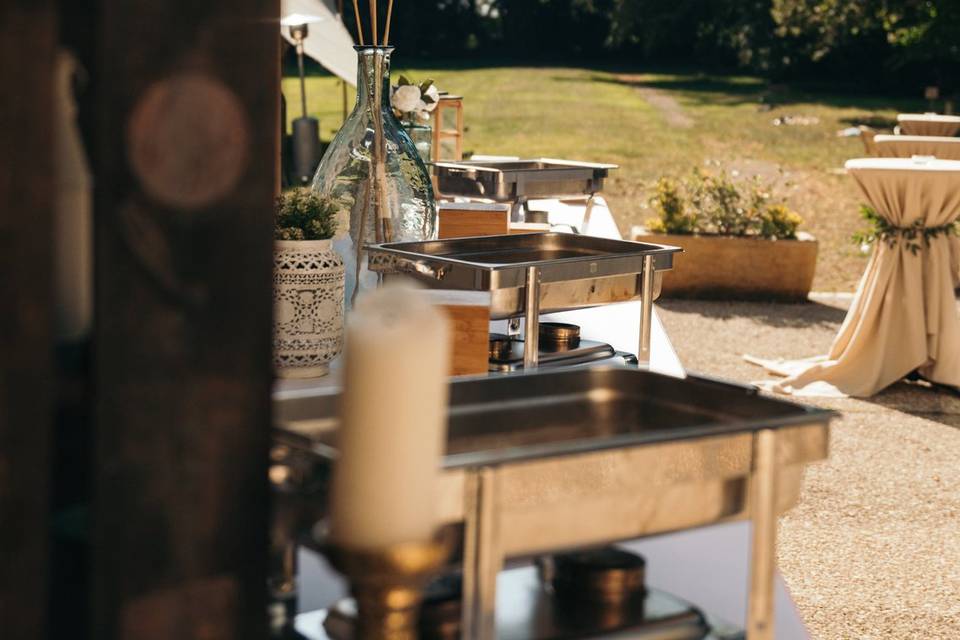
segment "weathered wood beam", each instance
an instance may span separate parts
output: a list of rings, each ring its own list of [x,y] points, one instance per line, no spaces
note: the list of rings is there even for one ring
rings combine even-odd
[[[52,124],[53,120],[53,71],[56,41],[56,18],[53,3],[47,0],[16,0],[0,3],[0,131],[0,637],[19,639],[42,638],[45,632],[48,560],[48,502],[53,396],[52,231],[54,195],[51,189],[53,170]]]
[[[277,177],[279,81],[278,38],[279,0],[102,0],[99,23],[96,223],[97,269],[96,379],[97,383],[97,466],[94,563],[94,637],[105,640],[243,639],[264,637],[268,501],[266,481],[271,374],[272,205]]]

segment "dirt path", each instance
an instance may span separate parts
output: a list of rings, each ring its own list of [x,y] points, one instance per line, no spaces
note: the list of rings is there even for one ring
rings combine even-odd
[[[670,95],[650,87],[644,86],[639,76],[633,75],[618,75],[617,79],[634,87],[647,102],[661,113],[669,125],[679,128],[691,128],[694,124],[694,120],[684,112],[683,107]]]

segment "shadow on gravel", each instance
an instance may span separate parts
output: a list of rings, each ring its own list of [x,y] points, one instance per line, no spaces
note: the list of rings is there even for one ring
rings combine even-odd
[[[659,299],[656,304],[667,310],[677,313],[695,314],[706,318],[721,319],[740,317],[746,317],[773,327],[784,328],[830,327],[838,329],[846,314],[844,308],[812,302],[792,304],[765,302],[719,301],[675,299]]]
[[[936,385],[932,385],[922,382],[904,382],[895,384],[877,395],[864,401],[886,409],[939,423],[955,429],[960,429],[960,391]]]

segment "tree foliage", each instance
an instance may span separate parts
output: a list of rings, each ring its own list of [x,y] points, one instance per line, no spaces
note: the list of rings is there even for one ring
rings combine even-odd
[[[926,84],[936,83],[949,92],[958,91],[957,76],[960,71],[960,2],[956,0],[778,0],[772,0],[772,15],[778,27],[777,35],[791,43],[794,54],[814,62],[834,63],[845,58],[886,73],[897,72]]]
[[[427,1],[396,2],[392,41],[408,55],[434,58],[501,57],[515,61],[542,60],[564,62],[603,58],[614,63],[643,61],[739,66],[775,77],[801,76],[834,79],[881,79],[895,72],[911,81],[910,92],[925,84],[936,83],[948,91],[960,90],[956,84],[960,75],[960,0],[435,0]]]

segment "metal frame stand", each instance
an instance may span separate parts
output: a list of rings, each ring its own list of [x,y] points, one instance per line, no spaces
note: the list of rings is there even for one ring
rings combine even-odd
[[[653,256],[645,256],[643,265],[642,280],[641,316],[640,321],[639,344],[637,356],[639,368],[649,368],[650,360],[654,283],[654,261]]]
[[[586,201],[584,215],[581,224],[579,232],[584,235],[589,235],[588,232],[593,210],[596,203],[596,194],[590,194]]]
[[[774,640],[774,573],[776,562],[776,538],[777,534],[776,491],[777,472],[776,453],[776,431],[765,428],[754,435],[754,464],[751,487],[751,511],[752,529],[749,598],[748,602],[747,635],[748,640]]]
[[[501,548],[499,498],[496,468],[487,467],[470,474],[466,477],[467,507],[465,518],[465,529],[463,559],[462,624],[461,640],[496,640],[496,599],[497,577],[504,564],[503,552]]]
[[[539,352],[539,328],[541,275],[539,267],[533,266],[527,268],[525,286],[525,326],[524,349],[524,370],[538,368]]]
[[[501,536],[499,480],[497,467],[484,467],[468,474],[465,486],[466,500],[463,559],[462,640],[496,640],[496,597],[497,577],[505,562]],[[774,640],[774,573],[776,564],[777,490],[777,439],[775,430],[765,428],[754,435],[753,467],[750,478],[750,515],[753,531],[751,543],[747,629],[747,640]]]

